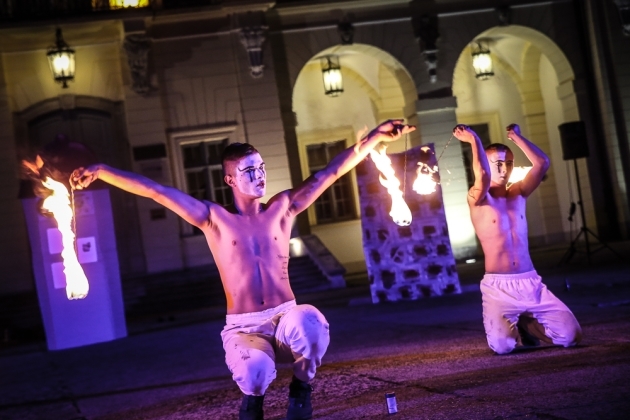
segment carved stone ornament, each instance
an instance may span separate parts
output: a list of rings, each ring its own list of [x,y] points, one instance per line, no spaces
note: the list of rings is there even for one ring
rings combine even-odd
[[[138,34],[126,35],[123,45],[128,57],[128,63],[130,68],[132,80],[132,90],[139,94],[147,94],[151,89],[148,72],[148,56],[151,46],[151,41],[146,35]]]
[[[499,22],[499,26],[507,26],[511,25],[511,8],[508,6],[504,6],[496,8],[497,16]]]
[[[422,53],[425,58],[425,63],[427,67],[430,83],[437,83],[437,55],[438,51],[436,43],[439,37],[438,24],[437,16],[423,15],[417,22],[416,35],[420,40]]]
[[[619,14],[620,21],[622,28],[622,33],[626,36],[630,36],[630,0],[613,0],[618,10]]]
[[[349,45],[353,44],[354,27],[353,27],[352,23],[346,20],[342,20],[338,25],[338,31],[341,41],[341,45]]]
[[[262,47],[266,37],[267,26],[256,26],[254,27],[249,27],[241,28],[240,33],[240,39],[248,54],[250,65],[250,75],[254,78],[259,78],[263,76],[264,64],[263,65]]]
[[[425,62],[429,76],[430,83],[437,83],[437,54],[438,50],[436,49],[434,50],[423,50],[423,54],[425,58]]]

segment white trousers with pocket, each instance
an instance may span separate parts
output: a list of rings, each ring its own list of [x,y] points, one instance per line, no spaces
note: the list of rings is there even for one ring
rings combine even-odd
[[[273,308],[258,312],[230,315],[226,315],[226,324],[221,334],[226,355],[226,362],[234,380],[245,395],[263,395],[269,385],[276,377],[276,363],[292,363],[294,374],[298,379],[308,382],[315,376],[316,369],[321,365],[321,360],[329,344],[329,325],[322,313],[310,304],[296,305],[295,300],[291,300]]]

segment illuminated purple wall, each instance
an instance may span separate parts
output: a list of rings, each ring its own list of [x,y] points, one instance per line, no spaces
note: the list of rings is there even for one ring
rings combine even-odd
[[[75,205],[78,257],[90,284],[89,292],[84,299],[68,300],[65,289],[66,283],[59,242],[57,224],[52,218],[42,216],[37,209],[38,198],[22,199],[32,251],[33,268],[41,312],[49,350],[58,350],[113,340],[127,336],[118,260],[109,192],[106,188],[75,193]]]

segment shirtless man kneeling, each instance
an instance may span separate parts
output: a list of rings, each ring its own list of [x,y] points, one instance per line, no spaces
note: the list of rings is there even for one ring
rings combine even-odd
[[[287,419],[312,419],[311,388],[308,382],[313,379],[329,343],[329,326],[321,312],[311,305],[297,305],[288,279],[289,245],[291,230],[297,215],[306,209],[331,185],[365,158],[371,150],[381,142],[393,141],[416,128],[403,124],[403,120],[390,120],[379,125],[358,143],[335,156],[325,168],[312,175],[297,187],[274,195],[267,203],[260,202],[266,191],[266,176],[265,163],[256,149],[248,143],[229,144],[224,151],[222,161],[225,181],[233,192],[234,204],[227,208],[213,202],[199,200],[177,189],[159,184],[145,177],[99,164],[75,170],[71,177],[71,185],[78,189],[87,188],[96,178],[134,194],[152,199],[176,213],[189,223],[203,231],[219,271],[227,301],[226,325],[221,334],[226,355],[226,363],[243,394],[239,419],[263,420],[263,401],[266,389],[276,376],[276,362],[292,362],[294,376],[289,388]]]
[[[489,145],[484,151],[482,143],[476,133],[467,126],[458,124],[452,132],[456,138],[472,146],[473,166],[475,181],[468,194],[471,219],[485,256],[485,275],[480,284],[482,295],[483,321],[489,347],[498,354],[510,353],[517,346],[539,345],[540,341],[566,347],[576,345],[582,338],[581,327],[568,307],[548,290],[535,270],[529,254],[526,212],[526,199],[538,187],[550,165],[549,159],[543,151],[521,135],[518,125],[512,124],[507,127],[507,137],[522,150],[533,166],[522,181],[507,185],[512,170],[514,155],[507,145],[497,143]]]

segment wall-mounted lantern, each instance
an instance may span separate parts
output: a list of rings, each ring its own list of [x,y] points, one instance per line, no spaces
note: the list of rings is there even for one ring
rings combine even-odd
[[[486,80],[493,76],[494,76],[492,60],[489,48],[483,45],[482,41],[477,41],[472,50],[472,61],[473,67],[475,71],[475,77],[480,80]]]
[[[148,7],[150,4],[149,0],[109,0],[109,9],[132,8],[139,8]]]
[[[325,94],[332,97],[339,96],[343,91],[343,82],[339,60],[339,56],[335,55],[329,55],[321,58],[321,62],[322,68],[322,72]]]
[[[67,82],[73,80],[75,75],[75,51],[68,46],[63,39],[61,28],[56,28],[56,46],[48,48],[47,56],[53,76],[56,82],[62,83],[62,88],[68,88]]]

